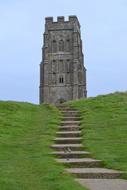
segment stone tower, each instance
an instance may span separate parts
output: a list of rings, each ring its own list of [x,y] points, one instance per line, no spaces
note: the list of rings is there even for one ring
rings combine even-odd
[[[64,17],[57,17],[57,22],[53,21],[53,17],[46,17],[45,21],[44,44],[42,50],[42,61],[40,65],[40,103],[45,102],[53,104],[58,104],[62,102],[82,98],[87,96],[86,85],[86,70],[84,66],[84,59],[82,49],[82,42],[81,38],[80,25],[77,16],[69,16],[69,20],[67,21],[64,20]]]

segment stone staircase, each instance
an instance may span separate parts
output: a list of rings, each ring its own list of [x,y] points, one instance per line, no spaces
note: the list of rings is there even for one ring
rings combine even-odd
[[[56,157],[56,161],[63,164],[67,167],[66,170],[68,172],[74,176],[76,181],[78,181],[82,186],[86,187],[91,190],[127,190],[127,182],[126,180],[118,179],[122,176],[122,172],[114,170],[103,168],[103,163],[101,160],[97,160],[92,158],[90,153],[86,151],[84,151],[84,148],[82,144],[82,134],[80,124],[80,116],[79,112],[74,109],[63,106],[59,107],[64,117],[64,119],[61,123],[61,127],[60,125],[59,130],[56,134],[56,138],[54,139],[54,143],[51,147],[55,151],[51,153]]]

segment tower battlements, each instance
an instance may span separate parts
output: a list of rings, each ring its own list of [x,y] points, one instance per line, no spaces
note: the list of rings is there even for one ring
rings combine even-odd
[[[67,21],[66,19],[65,21],[65,17],[63,16],[58,16],[57,18],[57,22],[56,20],[55,22],[53,17],[46,17],[45,20],[45,24],[47,25],[51,25],[56,24],[54,25],[59,24],[77,24],[79,27],[80,29],[80,24],[78,20],[77,16],[73,15],[71,16],[69,16]]]

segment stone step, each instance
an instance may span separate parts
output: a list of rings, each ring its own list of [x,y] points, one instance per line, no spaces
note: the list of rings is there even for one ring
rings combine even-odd
[[[82,186],[91,190],[127,190],[127,180],[119,179],[76,179],[76,181],[80,183]]]
[[[60,111],[64,112],[62,111],[71,112],[76,111],[77,113],[77,110],[73,108],[60,108]]]
[[[79,114],[79,111],[75,110],[71,110],[65,111],[67,110],[62,110],[60,111],[64,114],[68,113],[69,114],[74,114],[72,113],[76,114]]]
[[[67,151],[68,149],[68,148],[72,151],[82,151],[84,147],[83,146],[82,144],[55,144],[50,147],[58,151]]]
[[[117,171],[109,169],[101,168],[70,168],[65,170],[67,171],[73,175],[74,176],[79,178],[94,179],[112,179],[119,178],[122,174],[122,172]]]
[[[71,151],[71,149],[67,148],[69,149],[64,150],[66,151],[61,151],[57,152],[59,151],[55,152],[52,152],[52,155],[57,156],[59,158],[67,158],[65,159],[72,158],[86,158],[87,156],[87,159],[90,155],[90,153],[86,151]]]
[[[70,138],[68,137],[64,138],[60,137],[62,138],[55,138],[54,140],[56,144],[76,144],[81,142],[82,138],[78,137],[74,137]]]
[[[77,112],[62,112],[62,115],[65,117],[80,117],[80,114]]]
[[[62,121],[61,123],[61,127],[62,126],[75,125],[79,125],[80,123],[80,121]]]
[[[59,127],[59,131],[76,131],[81,130],[81,127],[76,125],[68,125],[64,126],[61,126]]]
[[[88,168],[92,168],[101,167],[102,163],[102,162],[101,160],[97,160],[90,158],[78,158],[76,159],[56,159],[56,161],[65,165],[66,166],[73,168],[77,167],[82,168],[86,167]]]
[[[81,135],[81,131],[63,131],[61,132],[56,132],[56,135],[60,137],[80,137]]]
[[[82,119],[78,116],[72,116],[74,117],[70,116],[65,116],[64,119],[64,121],[80,121]]]
[[[71,107],[63,104],[62,105],[58,105],[57,108],[60,109],[65,108],[69,108]]]

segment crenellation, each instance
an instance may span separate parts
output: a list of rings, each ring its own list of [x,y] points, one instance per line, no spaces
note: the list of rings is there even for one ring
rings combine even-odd
[[[76,21],[77,23],[78,19],[77,16],[73,15],[69,16],[69,21],[71,22],[75,22]]]
[[[57,18],[57,22],[60,23],[64,23],[65,21],[65,20],[64,16],[58,16]]]
[[[67,21],[66,21],[64,16],[58,16],[57,19],[57,21],[55,21],[54,22],[53,17],[47,17],[45,18],[46,22],[46,26],[47,24],[50,29],[50,30],[54,30],[52,29],[57,28],[59,31],[60,27],[62,31],[62,29],[72,29],[74,26],[75,30],[76,31],[77,31],[79,27],[80,30],[80,26],[77,16],[69,16]],[[61,24],[63,25],[60,25]]]
[[[53,23],[53,17],[46,17],[45,20],[46,24],[50,24]]]
[[[80,24],[78,20],[77,16],[73,15],[71,16],[69,16],[69,22],[72,23],[77,23],[77,24],[80,29]]]

